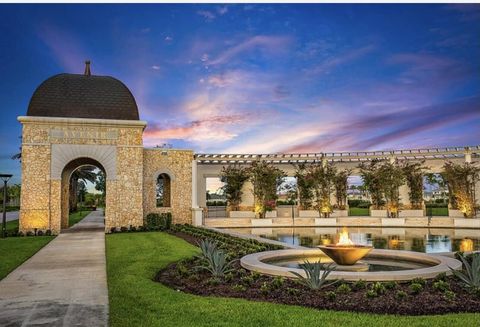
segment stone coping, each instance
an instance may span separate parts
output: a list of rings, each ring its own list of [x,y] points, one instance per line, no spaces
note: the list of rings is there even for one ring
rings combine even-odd
[[[147,124],[147,121],[135,120],[125,120],[103,119],[77,118],[51,117],[25,116],[20,116],[16,119],[22,123],[49,124],[58,124],[81,125],[100,125],[104,126],[127,127],[141,127],[145,128]]]
[[[434,265],[430,267],[399,271],[371,272],[358,272],[334,271],[326,278],[330,280],[341,279],[348,281],[355,281],[359,280],[372,281],[407,281],[416,278],[432,279],[441,273],[452,274],[450,268],[457,270],[462,269],[462,263],[455,259],[444,256],[433,256],[429,254],[407,251],[373,249],[367,257],[370,258],[383,258],[403,260],[429,264]],[[294,257],[305,257],[325,254],[319,249],[293,249],[261,252],[247,255],[241,258],[241,265],[246,269],[269,275],[282,276],[292,278],[296,278],[290,271],[294,271],[305,277],[305,273],[302,269],[294,268],[282,267],[271,264],[265,263],[265,261],[276,259],[282,259]]]
[[[271,218],[265,219],[272,222],[265,225],[273,228],[280,227],[380,227],[421,228],[445,228],[468,229],[476,229],[480,228],[480,218],[454,218],[446,216],[421,217],[399,218],[387,218],[364,216],[349,216],[347,217],[317,218],[303,218],[299,217],[293,218]],[[205,218],[204,224],[209,227],[224,228],[256,227],[252,222],[250,218],[242,217],[229,218],[221,217],[210,218]]]

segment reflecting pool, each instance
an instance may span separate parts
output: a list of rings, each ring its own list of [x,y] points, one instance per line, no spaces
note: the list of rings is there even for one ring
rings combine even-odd
[[[355,244],[370,245],[377,249],[405,250],[428,253],[437,253],[457,251],[467,251],[480,250],[480,230],[474,229],[408,228],[392,228],[348,227],[349,236]],[[342,228],[340,227],[321,227],[317,228],[309,227],[299,227],[295,228],[227,228],[229,230],[241,233],[254,235],[295,245],[299,245],[307,247],[315,247],[319,245],[335,244],[338,240],[338,235]]]

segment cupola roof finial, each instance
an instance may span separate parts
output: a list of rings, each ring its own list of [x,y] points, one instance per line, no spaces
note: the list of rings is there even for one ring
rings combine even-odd
[[[91,76],[90,61],[91,60],[86,60],[85,63],[85,68],[84,75],[87,76]]]

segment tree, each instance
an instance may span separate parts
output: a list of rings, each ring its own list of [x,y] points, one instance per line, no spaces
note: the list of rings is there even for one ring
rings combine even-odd
[[[220,175],[220,179],[225,185],[221,188],[225,194],[228,204],[232,210],[238,210],[241,202],[243,193],[242,190],[243,186],[250,176],[248,169],[237,164],[233,164],[222,168]]]
[[[381,162],[380,160],[373,160],[368,163],[363,163],[359,164],[360,174],[363,181],[363,186],[365,190],[371,196],[372,205],[374,209],[381,209],[385,203],[383,195],[382,188],[381,179],[379,173]]]
[[[101,192],[100,197],[98,200],[100,200],[99,204],[100,202],[103,206],[105,204],[106,188],[106,177],[104,172],[102,171],[101,171],[97,174],[95,182],[95,188],[96,190]]]
[[[308,210],[312,208],[313,204],[313,196],[314,198],[313,189],[313,178],[308,172],[306,168],[306,163],[302,163],[297,165],[294,165],[295,169],[295,175],[297,182],[297,189],[300,207],[304,210]]]
[[[286,175],[283,171],[264,161],[259,162],[255,161],[248,170],[250,174],[250,179],[253,185],[253,191],[255,198],[255,211],[259,214],[260,218],[264,218],[266,211],[272,211],[275,207],[275,202],[278,198],[277,191],[282,184]]]
[[[480,168],[475,166],[472,163],[456,164],[452,162],[446,162],[444,165],[442,175],[448,187],[449,191],[454,200],[454,203],[450,203],[453,209],[458,209],[463,212],[465,217],[473,217],[476,213],[475,185],[479,180]]]
[[[87,182],[95,183],[97,176],[95,172],[96,168],[95,166],[86,165],[80,167],[72,173],[70,180],[69,189],[69,202],[70,211],[72,212],[77,210],[77,202],[78,186],[78,182],[81,181],[86,185]]]
[[[397,217],[400,205],[399,187],[405,183],[405,177],[402,169],[397,162],[384,162],[379,168],[380,179],[380,183],[387,206],[387,210],[389,217]]]
[[[348,178],[352,171],[350,170],[344,170],[342,171],[337,173],[334,177],[334,182],[336,198],[337,206],[339,210],[345,210],[347,206],[347,198],[348,182]]]
[[[403,173],[405,177],[406,181],[409,188],[409,198],[411,205],[412,209],[422,209],[423,201],[423,184],[424,180],[423,178],[424,170],[428,168],[423,166],[423,162],[411,162],[405,161],[402,166]]]
[[[334,188],[334,182],[336,174],[336,168],[332,165],[326,161],[319,163],[314,163],[308,167],[308,174],[312,175],[313,183],[313,188],[315,199],[315,207],[318,212],[320,216],[328,217],[333,210],[331,203],[330,196],[333,192]]]

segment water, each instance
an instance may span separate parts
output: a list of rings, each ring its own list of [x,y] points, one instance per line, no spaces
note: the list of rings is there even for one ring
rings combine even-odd
[[[418,252],[433,253],[480,250],[480,230],[476,229],[449,229],[431,228],[378,228],[348,227],[349,236],[355,244],[370,245],[377,249],[405,250]],[[250,234],[295,245],[299,245],[307,247],[315,247],[319,245],[335,244],[338,240],[338,233],[343,229],[334,227],[326,228],[296,227],[298,228],[229,228],[228,230],[234,231],[239,233]]]
[[[432,266],[427,264],[408,261],[395,260],[375,259],[366,257],[361,260],[362,263],[368,264],[368,271],[374,272],[377,271],[398,271],[415,269],[426,268]],[[315,262],[319,261],[321,262],[328,263],[332,261],[324,256],[321,257],[295,258],[289,258],[267,261],[265,262],[267,263],[282,267],[293,268],[300,268],[306,259],[310,262]],[[341,267],[336,270],[342,271]]]

